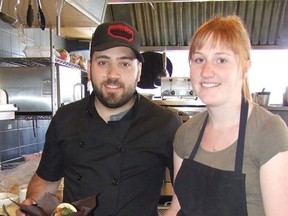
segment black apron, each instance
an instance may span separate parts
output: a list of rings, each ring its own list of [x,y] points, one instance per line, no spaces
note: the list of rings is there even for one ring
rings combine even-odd
[[[245,174],[242,173],[244,146],[245,134],[248,111],[248,103],[243,97],[241,105],[240,123],[238,135],[238,140],[235,163],[235,171],[227,171],[213,168],[193,160],[200,145],[202,138],[208,119],[208,114],[201,129],[198,139],[189,159],[184,159],[175,180],[174,189],[179,201],[181,208],[177,215],[178,216],[247,216],[246,196],[245,185]]]

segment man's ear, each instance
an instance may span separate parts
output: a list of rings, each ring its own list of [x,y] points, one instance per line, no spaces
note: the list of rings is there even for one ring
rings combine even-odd
[[[142,64],[143,63],[139,62],[137,68],[138,66],[138,74],[137,77],[138,75],[137,80],[139,82],[141,77],[142,71]]]
[[[87,65],[87,73],[88,81],[91,81],[91,60],[88,60]]]

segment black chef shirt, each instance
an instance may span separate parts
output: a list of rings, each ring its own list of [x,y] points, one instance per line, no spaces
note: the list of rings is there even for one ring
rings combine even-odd
[[[120,120],[106,123],[98,114],[94,106],[94,92],[91,95],[79,101],[67,105],[58,109],[48,128],[42,157],[37,172],[40,177],[48,181],[57,181],[64,177],[64,191],[63,202],[70,202],[94,195],[99,194],[99,205],[93,214],[97,216],[157,216],[157,207],[166,166],[172,171],[173,157],[173,149],[172,144],[175,132],[182,122],[175,113],[157,105],[136,93],[136,102],[130,111]]]

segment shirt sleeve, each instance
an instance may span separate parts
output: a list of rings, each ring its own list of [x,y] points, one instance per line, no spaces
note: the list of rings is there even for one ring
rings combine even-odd
[[[38,167],[36,173],[42,178],[48,181],[57,181],[61,179],[62,175],[62,153],[57,141],[56,136],[57,126],[57,122],[56,117],[52,118],[52,119],[47,131],[43,153]]]
[[[288,129],[285,122],[280,116],[273,114],[269,112],[263,112],[259,111],[256,115],[251,127],[247,130],[249,130],[247,138],[248,145],[249,151],[255,164],[256,164],[260,167],[276,155],[281,152],[288,151]]]

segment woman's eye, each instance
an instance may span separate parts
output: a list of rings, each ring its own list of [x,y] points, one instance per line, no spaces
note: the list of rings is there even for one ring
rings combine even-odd
[[[204,61],[204,59],[202,58],[196,58],[195,57],[194,62],[199,63],[203,63]]]
[[[227,59],[223,58],[219,58],[217,61],[217,62],[222,64],[227,62]]]

